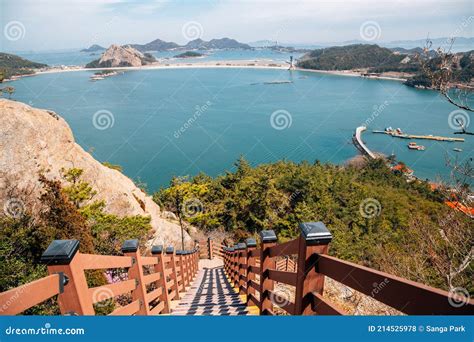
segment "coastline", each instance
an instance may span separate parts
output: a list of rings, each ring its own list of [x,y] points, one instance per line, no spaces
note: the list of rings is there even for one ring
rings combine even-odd
[[[288,65],[285,63],[267,60],[223,60],[221,61],[200,62],[192,63],[169,63],[163,64],[154,63],[149,65],[134,67],[120,67],[98,68],[87,68],[83,66],[52,67],[45,70],[39,70],[32,74],[23,75],[19,75],[4,81],[14,81],[23,77],[34,76],[44,74],[83,71],[119,70],[123,71],[132,70],[138,71],[142,70],[177,69],[208,68],[238,68],[263,69],[288,70]],[[308,72],[350,77],[358,77],[370,79],[389,80],[402,82],[406,81],[407,78],[386,76],[382,75],[378,76],[365,76],[362,72],[351,70],[318,70],[312,69],[294,68],[295,71]]]

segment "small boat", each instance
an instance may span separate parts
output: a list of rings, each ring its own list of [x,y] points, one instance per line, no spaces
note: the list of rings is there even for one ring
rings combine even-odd
[[[411,142],[408,144],[408,148],[410,149],[422,151],[425,150],[425,146],[421,145],[419,145],[415,142]]]
[[[460,148],[453,148],[453,151],[460,152],[464,151]]]

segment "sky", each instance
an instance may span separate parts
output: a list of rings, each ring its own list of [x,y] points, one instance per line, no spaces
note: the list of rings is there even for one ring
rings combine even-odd
[[[244,42],[268,40],[284,43],[313,44],[320,42],[341,42],[351,40],[366,40],[374,43],[398,40],[407,40],[453,36],[474,37],[474,0],[411,0],[379,1],[345,0],[321,1],[317,0],[293,1],[248,0],[244,1],[210,0],[165,1],[161,0],[0,0],[0,16],[2,32],[0,51],[36,51],[85,47],[95,44],[106,46],[112,44],[145,43],[158,38],[183,44],[195,38],[209,39],[228,37]]]

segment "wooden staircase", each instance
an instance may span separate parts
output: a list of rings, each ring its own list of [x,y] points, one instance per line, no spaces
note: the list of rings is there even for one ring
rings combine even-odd
[[[248,315],[249,313],[247,306],[232,286],[224,273],[223,265],[218,259],[214,259],[214,264],[220,264],[220,266],[210,267],[203,267],[199,272],[189,290],[176,307],[171,312],[172,315]]]
[[[172,247],[154,246],[145,255],[141,254],[137,240],[126,240],[122,247],[122,255],[114,256],[83,254],[79,252],[79,240],[54,240],[43,254],[42,260],[48,267],[49,275],[40,279],[0,293],[0,315],[15,315],[49,299],[57,300],[62,315],[96,315],[96,306],[108,301],[115,307],[109,315],[247,315],[251,314],[272,315],[283,313],[291,315],[345,315],[345,311],[323,296],[325,276],[408,315],[474,315],[474,300],[454,292],[448,292],[330,256],[327,251],[333,236],[322,222],[300,223],[301,234],[296,239],[279,244],[277,235],[271,230],[260,231],[259,242],[252,238],[230,247],[209,239],[201,243],[197,241],[193,250],[176,250]],[[122,276],[102,286],[89,287],[86,276],[88,270],[97,270],[106,273],[112,269],[121,270]],[[125,303],[117,301],[117,297],[124,297],[129,301]]]

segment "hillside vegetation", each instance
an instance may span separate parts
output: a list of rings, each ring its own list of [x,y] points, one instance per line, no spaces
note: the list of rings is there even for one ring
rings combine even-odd
[[[94,199],[97,194],[94,188],[82,179],[83,170],[74,168],[68,170],[64,170],[63,177],[67,182],[68,186],[61,186],[61,181],[54,179],[47,179],[44,175],[39,176],[43,192],[40,198],[40,207],[38,213],[29,210],[32,206],[28,205],[28,197],[31,193],[26,189],[16,189],[9,194],[12,199],[25,206],[5,205],[5,210],[0,213],[0,271],[2,275],[0,279],[0,292],[22,285],[47,275],[46,266],[39,263],[41,255],[51,242],[56,239],[76,239],[80,241],[80,250],[84,253],[119,255],[121,245],[125,240],[139,237],[142,246],[148,238],[151,229],[149,216],[132,216],[120,217],[104,212],[106,202]],[[54,301],[50,300],[27,311],[26,314],[60,314],[57,305]],[[103,273],[94,271],[87,274],[89,286],[98,286],[106,283]],[[112,308],[99,305],[99,312],[110,312]]]
[[[299,236],[298,223],[310,221],[323,221],[334,236],[329,252],[340,258],[392,273],[441,288],[448,288],[446,275],[450,268],[460,264],[473,242],[473,231],[468,217],[453,211],[443,204],[441,194],[431,191],[427,183],[423,182],[408,184],[403,176],[394,174],[380,161],[371,162],[362,169],[325,164],[304,162],[299,164],[283,161],[272,164],[265,164],[252,168],[244,159],[237,161],[235,171],[212,179],[202,174],[190,179],[174,179],[170,187],[157,192],[153,197],[159,204],[169,210],[176,209],[176,198],[180,197],[192,206],[187,221],[207,231],[221,230],[227,232],[236,241],[252,236],[264,229],[274,229],[282,242]],[[473,290],[472,280],[473,270],[471,266],[453,280],[453,284]],[[463,232],[462,237],[451,231],[454,227]],[[443,238],[443,234],[451,239],[448,244]]]
[[[368,73],[374,73],[395,72],[406,73],[414,75],[404,83],[409,86],[420,86],[430,88],[432,83],[419,62],[426,63],[428,69],[434,72],[439,69],[441,60],[436,51],[431,50],[425,55],[422,48],[414,49],[390,49],[377,46],[379,45],[358,44],[353,45],[332,47],[314,50],[304,55],[298,62],[298,67],[306,69],[325,70],[348,70],[361,69]],[[474,76],[474,51],[453,53],[452,77],[451,82],[467,84],[471,83]]]
[[[347,70],[365,68],[399,65],[406,56],[399,54],[395,54],[389,49],[380,47],[376,45],[354,44],[356,45],[340,46],[313,50],[302,57],[298,64],[299,67],[308,69],[329,70]]]
[[[3,78],[9,78],[12,76],[30,74],[34,73],[33,69],[37,69],[47,67],[47,65],[45,64],[33,62],[15,55],[6,53],[0,53],[0,73]]]

